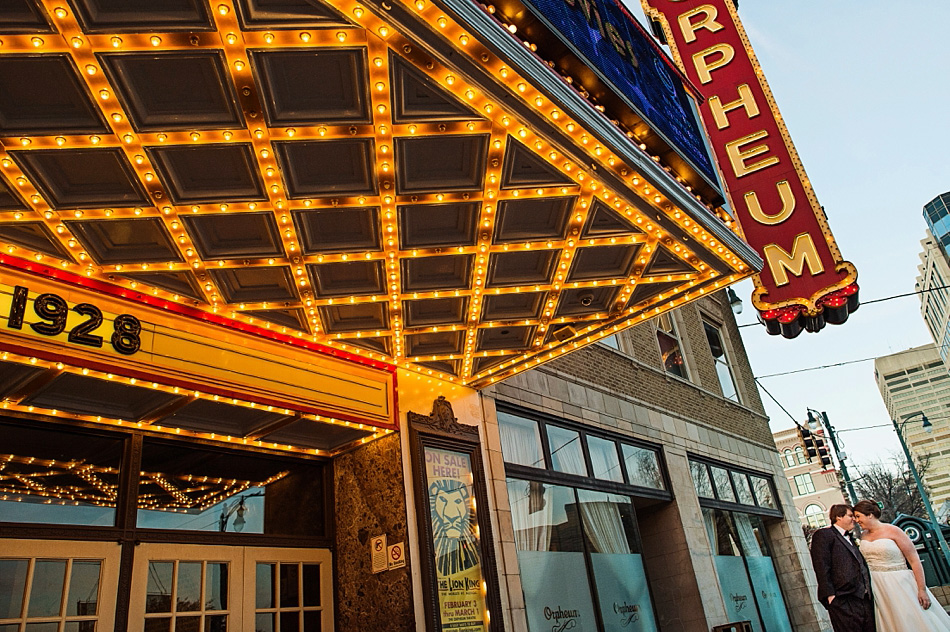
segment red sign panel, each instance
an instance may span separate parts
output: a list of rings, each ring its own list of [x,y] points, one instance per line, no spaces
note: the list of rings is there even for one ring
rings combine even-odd
[[[770,333],[793,337],[805,329],[818,332],[826,322],[841,324],[858,306],[857,269],[850,263],[843,260],[757,61],[731,0],[641,0],[648,15],[661,24],[677,62],[706,98],[700,110],[734,212],[746,239],[766,261],[763,271],[754,278],[756,287],[752,298]]]

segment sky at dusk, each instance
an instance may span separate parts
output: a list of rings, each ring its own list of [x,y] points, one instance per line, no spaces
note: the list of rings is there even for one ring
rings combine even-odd
[[[950,83],[947,79],[950,56],[944,17],[949,9],[946,0],[915,0],[906,4],[871,0],[740,0],[739,14],[845,259],[858,266],[861,302],[914,291],[920,243],[926,229],[921,206],[950,188]],[[762,326],[743,327],[743,339],[756,377],[879,356],[931,342],[915,296],[862,306],[843,326],[829,326],[818,334],[803,333],[793,341],[767,335]],[[807,407],[827,412],[845,444],[853,467],[880,459],[887,460],[901,451],[892,429],[851,430],[890,423],[874,380],[872,361],[839,367],[761,379],[761,383],[796,418],[804,421]],[[762,392],[773,431],[791,427],[793,420]],[[746,305],[739,324],[756,322],[750,299],[752,285],[749,280],[734,287]],[[629,0],[633,14],[642,19],[642,10]],[[950,423],[949,418],[932,421],[937,426]]]

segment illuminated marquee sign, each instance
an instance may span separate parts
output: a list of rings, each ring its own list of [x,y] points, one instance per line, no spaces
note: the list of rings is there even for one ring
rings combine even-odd
[[[827,323],[840,324],[858,307],[857,271],[851,263],[843,260],[757,61],[731,0],[641,0],[648,15],[661,23],[676,60],[690,78],[703,92],[706,100],[700,109],[735,213],[746,239],[762,256],[767,266],[755,279],[753,301],[771,333],[793,338],[803,330],[818,331]]]
[[[656,47],[649,35],[613,0],[526,0],[525,4],[579,56],[597,73],[602,81],[613,86],[615,92],[624,97],[628,105],[658,133],[663,136],[688,160],[713,183],[717,180],[692,104],[692,100],[681,77]]]

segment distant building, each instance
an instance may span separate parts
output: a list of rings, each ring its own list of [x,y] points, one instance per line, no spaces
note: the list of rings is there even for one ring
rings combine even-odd
[[[945,253],[950,253],[950,192],[939,195],[924,205],[924,218],[927,223],[929,231],[941,246]]]
[[[926,238],[920,241],[923,249],[920,255],[921,263],[918,267],[919,276],[917,277],[916,288],[920,292],[921,312],[927,327],[931,334],[938,352],[946,367],[950,370],[950,288],[947,288],[950,277],[950,258],[947,253],[946,248],[929,230]],[[942,199],[942,196],[930,204],[931,205]],[[944,237],[950,240],[950,235]]]
[[[901,421],[921,412],[927,415],[933,425],[931,434],[925,431],[919,417],[910,419],[905,428],[905,440],[916,461],[929,458],[929,465],[923,478],[928,488],[932,505],[937,509],[950,497],[950,376],[933,343],[877,358],[875,362],[875,379],[891,418]]]
[[[796,427],[773,433],[773,437],[782,462],[783,469],[791,487],[793,501],[802,524],[817,528],[829,525],[828,510],[833,505],[847,502],[840,488],[837,470],[833,468],[827,469],[823,468],[817,459],[808,460]]]

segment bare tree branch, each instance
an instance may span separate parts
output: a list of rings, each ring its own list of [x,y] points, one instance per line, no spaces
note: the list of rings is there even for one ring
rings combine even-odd
[[[869,499],[883,503],[881,520],[892,523],[897,514],[903,513],[927,519],[926,512],[915,482],[903,458],[895,455],[889,463],[879,461],[860,467],[860,477],[853,479],[856,491],[861,499]],[[921,479],[925,476],[930,464],[929,456],[917,461],[916,466]]]

